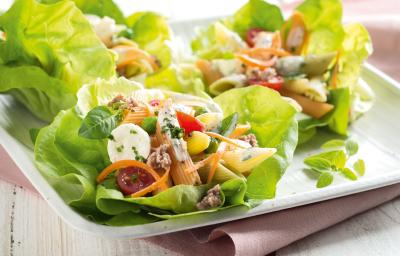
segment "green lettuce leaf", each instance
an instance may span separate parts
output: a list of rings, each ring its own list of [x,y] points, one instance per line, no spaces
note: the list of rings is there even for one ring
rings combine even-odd
[[[217,22],[204,28],[198,28],[195,38],[191,41],[191,47],[196,56],[200,58],[209,60],[216,59],[230,59],[234,57],[234,53],[245,47],[244,41],[234,32],[229,29],[221,22]]]
[[[271,4],[264,0],[251,0],[238,10],[232,17],[227,20],[228,27],[239,34],[243,38],[245,37],[248,30],[254,28],[258,28],[263,29],[267,31],[276,31],[280,29],[283,23],[283,16],[279,7],[275,5]]]
[[[82,121],[73,109],[62,111],[57,115],[52,124],[41,129],[36,139],[35,148],[35,163],[41,173],[67,203],[78,211],[84,214],[92,213],[97,211],[95,203],[96,193],[95,179],[99,171],[109,164],[108,155],[106,149],[106,142],[102,140],[91,140],[79,137],[77,132],[80,126]]]
[[[276,91],[260,86],[253,86],[243,88],[230,90],[218,96],[214,99],[221,107],[226,117],[236,111],[239,115],[239,123],[249,122],[251,126],[251,132],[255,134],[261,147],[270,147],[277,148],[277,153],[265,161],[253,170],[247,179],[247,198],[260,199],[272,198],[275,196],[276,186],[281,177],[291,161],[298,140],[296,114],[296,110],[279,95]]]
[[[91,14],[96,15],[102,17],[107,16],[115,20],[119,24],[125,24],[125,19],[123,14],[116,4],[111,0],[72,0],[81,11],[86,14]],[[47,4],[51,4],[56,3],[62,0],[40,0],[40,2]]]
[[[342,44],[342,48],[341,53],[339,60],[339,70],[337,78],[337,87],[341,88],[344,87],[349,87],[353,89],[358,83],[358,79],[360,75],[362,64],[367,57],[373,52],[371,40],[368,32],[365,27],[361,24],[357,23],[352,23],[344,26],[345,34],[344,40]]]
[[[306,27],[309,32],[308,45],[307,44],[306,54],[319,54],[337,51],[341,46],[345,34],[342,25],[342,5],[340,0],[332,0],[328,1],[324,0],[306,0],[295,9],[304,15]]]
[[[171,39],[171,33],[172,33],[166,20],[163,16],[153,12],[137,12],[127,18],[126,21],[128,26],[132,31],[131,39],[138,43],[139,47],[144,50],[157,57],[160,61],[163,68],[168,67],[171,62],[171,52],[166,42],[167,40]]]
[[[0,17],[0,29],[7,33],[7,39],[0,42],[0,53],[2,72],[10,71],[15,76],[4,79],[5,82],[14,78],[12,85],[3,83],[0,84],[0,92],[6,92],[12,90],[19,100],[38,117],[49,122],[59,110],[73,106],[74,101],[72,97],[82,85],[98,78],[108,78],[114,75],[114,55],[102,44],[93,31],[89,23],[79,9],[75,7],[74,3],[65,1],[50,5],[41,4],[33,0],[17,0],[9,10]],[[58,96],[65,95],[65,100]],[[20,70],[27,72],[17,74]],[[24,79],[20,78],[23,73]]]
[[[209,98],[205,92],[205,87],[202,78],[202,74],[200,70],[196,68],[193,64],[173,64],[167,68],[158,73],[150,75],[146,77],[145,84],[146,88],[155,88],[174,91],[177,92],[182,92],[204,97]]]
[[[335,107],[333,110],[320,119],[315,119],[308,117],[303,119],[299,121],[299,128],[300,132],[303,136],[307,136],[307,131],[313,133],[316,127],[328,126],[330,130],[338,134],[347,136],[347,126],[348,128],[350,109],[351,105],[350,88],[347,87],[345,88],[334,89],[330,90],[329,103],[333,104]],[[303,137],[301,140],[304,142],[312,137],[307,137],[307,139]]]
[[[102,79],[98,79],[91,83],[87,84],[80,89],[77,94],[78,98],[76,108],[81,115],[85,116],[89,111],[98,106],[105,105],[116,96],[120,94],[121,95],[129,96],[132,92],[139,89],[143,89],[142,85],[133,81],[128,80],[123,77],[115,78],[107,80]]]

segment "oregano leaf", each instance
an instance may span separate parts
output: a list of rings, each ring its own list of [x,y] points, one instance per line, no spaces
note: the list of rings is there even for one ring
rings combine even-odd
[[[333,181],[333,176],[330,172],[326,171],[328,172],[323,172],[319,177],[316,186],[318,188],[322,188],[330,185]]]
[[[355,171],[361,176],[363,176],[365,173],[365,163],[362,159],[358,159],[354,164],[353,166]]]

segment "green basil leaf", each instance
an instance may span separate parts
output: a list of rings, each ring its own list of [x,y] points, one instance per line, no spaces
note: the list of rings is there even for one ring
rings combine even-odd
[[[345,146],[345,142],[344,140],[334,139],[335,140],[331,140],[324,143],[321,147],[323,149],[328,149],[344,147]]]
[[[355,173],[350,169],[346,167],[347,168],[340,169],[341,174],[342,174],[347,178],[351,180],[357,180],[357,177]]]
[[[323,158],[315,157],[312,156],[305,159],[304,158],[304,163],[310,167],[314,170],[322,173],[322,172],[331,170],[331,162]]]
[[[224,136],[228,136],[232,133],[236,126],[238,121],[238,113],[236,112],[232,114],[223,119],[221,125],[219,129],[219,133]]]
[[[79,136],[90,139],[103,139],[107,138],[116,127],[117,127],[119,119],[119,114],[113,114],[110,109],[105,106],[98,106],[89,111],[84,119],[80,128],[78,132]]]
[[[355,155],[358,151],[358,146],[357,142],[356,142],[353,140],[347,140],[345,145],[346,151],[349,156]]]
[[[353,166],[355,171],[361,176],[363,176],[365,173],[365,163],[362,159],[358,159],[354,164]]]
[[[155,134],[156,131],[157,117],[145,117],[141,126],[149,135]]]
[[[316,186],[318,188],[322,188],[330,185],[333,181],[333,175],[329,172],[323,172],[319,177]]]

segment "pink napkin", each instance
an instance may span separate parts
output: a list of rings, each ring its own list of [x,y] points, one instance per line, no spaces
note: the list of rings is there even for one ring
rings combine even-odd
[[[201,228],[148,238],[144,240],[184,255],[264,255],[274,251],[306,236],[326,228],[344,220],[395,198],[400,195],[400,184],[391,186],[327,201],[281,211],[218,225]],[[373,39],[375,51],[369,62],[373,64],[394,78],[400,81],[400,67],[398,63],[400,56],[400,17],[394,17],[400,13],[400,1],[394,0],[379,1],[378,6],[376,1],[365,1],[355,0],[345,2],[345,13],[349,16],[353,14],[368,14],[367,19],[361,20],[367,27]],[[37,192],[9,157],[2,147],[0,147],[0,178]],[[385,12],[385,16],[377,15]]]

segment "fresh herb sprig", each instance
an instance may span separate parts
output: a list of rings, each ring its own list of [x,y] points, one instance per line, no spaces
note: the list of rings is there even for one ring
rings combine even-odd
[[[82,124],[78,132],[79,136],[89,139],[103,139],[107,138],[111,135],[111,131],[115,129],[122,118],[122,113],[120,110],[112,112],[109,107],[103,106],[98,106],[89,111],[86,116],[83,120]]]
[[[320,174],[316,186],[318,188],[329,186],[333,181],[335,174],[340,174],[351,180],[357,180],[359,176],[363,176],[365,173],[365,164],[363,160],[359,158],[353,165],[351,169],[348,165],[348,162],[350,158],[357,154],[358,150],[358,143],[351,139],[347,140],[335,140],[331,140],[325,143],[321,147],[325,152],[310,156],[304,159],[304,163],[314,171]]]

